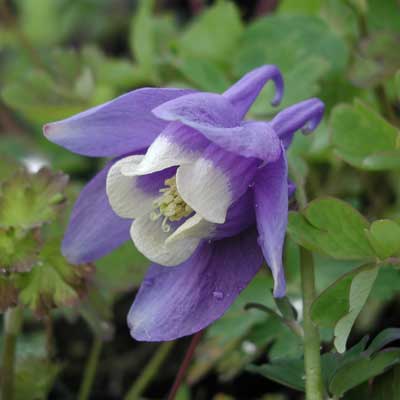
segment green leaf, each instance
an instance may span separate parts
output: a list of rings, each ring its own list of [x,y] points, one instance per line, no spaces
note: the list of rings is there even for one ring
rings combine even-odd
[[[311,311],[313,321],[320,326],[334,328],[338,321],[350,311],[350,294],[353,280],[359,273],[371,270],[371,266],[363,266],[347,273],[342,276],[327,288],[314,300]]]
[[[90,265],[70,265],[60,252],[60,240],[55,238],[47,240],[40,252],[37,263],[30,272],[19,274],[15,276],[15,284],[19,291],[19,301],[33,310],[36,314],[41,315],[45,314],[50,309],[54,307],[68,306],[72,306],[78,303],[80,299],[87,291],[88,278],[92,275],[93,269]]]
[[[372,341],[368,347],[365,353],[365,354],[370,356],[374,354],[390,343],[394,341],[400,340],[400,328],[387,328],[379,333]]]
[[[84,46],[81,53],[84,64],[88,66],[93,73],[96,81],[103,90],[109,90],[111,95],[105,94],[104,98],[115,96],[114,89],[122,90],[140,86],[148,82],[149,76],[144,67],[134,64],[130,60],[120,57],[116,58],[105,55],[100,48],[92,45]],[[95,96],[98,96],[100,90],[99,87],[95,88]],[[97,99],[92,101],[99,104],[102,99]]]
[[[400,254],[400,225],[395,222],[391,220],[378,220],[373,222],[367,232],[368,238],[372,246],[379,257],[383,260],[392,256]]]
[[[390,370],[374,379],[372,387],[372,392],[369,398],[376,400],[398,400],[400,397],[400,366],[394,366]]]
[[[380,168],[374,168],[363,162],[369,156],[379,153],[396,150],[398,139],[398,132],[396,128],[389,123],[375,111],[371,109],[359,101],[355,101],[354,105],[343,104],[336,106],[332,112],[330,121],[332,132],[332,142],[336,151],[340,157],[353,166],[363,169],[382,169]]]
[[[148,72],[149,76],[151,76],[155,73],[154,64],[156,56],[157,56],[156,51],[154,23],[152,16],[152,12],[154,5],[154,0],[142,0],[138,2],[138,10],[132,21],[130,36],[130,44],[131,50],[138,63],[142,65]]]
[[[398,28],[400,24],[400,8],[399,4],[397,0],[386,0],[383,2],[380,0],[368,0],[368,13],[367,17],[368,25],[372,28],[378,30],[389,30],[394,32],[398,32]]]
[[[313,201],[301,212],[290,212],[289,217],[288,232],[297,243],[313,251],[317,251],[322,252],[336,259],[352,259],[369,260],[374,257],[374,253],[364,232],[368,227],[368,223],[362,215],[348,204],[340,200],[333,198],[321,198]]]
[[[23,231],[25,230],[15,230],[14,228],[4,229],[0,228],[0,270],[11,272],[25,272],[30,270],[36,261],[37,256],[39,249],[38,232],[35,230]]]
[[[32,358],[22,359],[18,362],[16,371],[15,384],[15,400],[40,399],[45,399],[50,391],[58,374],[61,372],[61,366],[43,359],[30,357]]]
[[[1,188],[0,199],[0,227],[6,228],[15,227],[25,229],[29,229],[40,226],[44,223],[49,222],[56,217],[60,207],[63,203],[65,199],[63,192],[68,181],[68,177],[61,173],[52,173],[48,168],[44,168],[34,175],[22,170],[3,184]]]
[[[148,261],[142,254],[138,252],[131,241],[129,241],[96,262],[96,280],[99,286],[104,290],[107,295],[113,295],[136,288],[140,285],[145,275],[148,265]]]
[[[344,353],[342,354],[332,351],[333,352],[324,353],[321,357],[321,362],[322,374],[325,386],[325,387],[329,387],[329,383],[331,382],[332,378],[338,370],[347,364],[363,357],[363,352],[368,341],[368,337],[365,336],[355,345]]]
[[[244,28],[238,11],[233,2],[223,0],[215,2],[216,4],[208,8],[193,22],[183,34],[177,44],[179,53],[184,56],[191,56],[212,61],[225,65],[237,48],[238,42]]]
[[[34,45],[40,45],[47,46],[52,45],[58,42],[62,39],[62,32],[59,28],[59,22],[60,17],[59,12],[59,3],[52,0],[20,0],[17,2],[19,11],[19,23],[24,33]],[[46,20],[46,24],[42,22]]]
[[[280,359],[268,364],[265,364],[260,366],[250,365],[247,369],[248,371],[260,374],[269,379],[296,390],[303,391],[305,390],[304,371],[304,360],[300,359]]]
[[[366,358],[358,359],[352,362],[348,363],[337,371],[331,381],[329,388],[330,392],[336,396],[340,396],[347,391],[372,378],[383,373],[390,367],[400,362],[400,350],[396,349],[381,352],[371,358]]]
[[[177,62],[177,67],[184,77],[198,88],[205,91],[216,92],[222,92],[228,88],[231,82],[227,79],[225,74],[218,65],[205,59],[188,56]]]
[[[375,283],[371,294],[371,298],[376,299],[380,302],[385,301],[390,301],[399,293],[400,283],[400,270],[393,267],[393,265],[380,267],[380,272]]]
[[[334,331],[335,339],[334,344],[339,353],[345,352],[347,339],[350,333],[352,327],[355,321],[365,304],[367,300],[378,273],[378,267],[373,267],[358,272],[354,277],[351,283],[349,297],[348,313],[341,317],[341,319],[336,323]]]
[[[291,0],[284,0],[279,3],[278,13],[283,13],[301,14],[310,15],[316,15],[318,14],[322,4],[323,4],[323,0],[304,0],[300,2],[295,2]]]
[[[313,321],[320,326],[334,328],[335,341],[334,342],[336,349],[342,354],[345,350],[346,342],[351,329],[357,317],[361,311],[370,293],[378,273],[378,268],[375,266],[363,266],[344,275],[326,289],[317,297],[312,306],[311,313]]]
[[[8,156],[2,153],[2,155],[0,159],[0,187],[2,183],[2,182],[7,180],[13,176],[18,170],[22,168],[22,166],[14,157]],[[4,138],[2,135],[2,140],[3,142]]]
[[[392,169],[396,170],[400,169],[400,150],[396,149],[396,150],[387,151],[376,153],[366,157],[363,161],[363,166],[371,170],[392,170]]]
[[[25,76],[14,82],[8,82],[4,87],[1,93],[1,97],[9,107],[23,113],[25,117],[34,122],[40,124],[53,120],[58,120],[79,112],[87,105],[77,94],[72,93],[71,88],[66,91],[58,85],[48,74],[41,71],[30,71]]]
[[[349,72],[349,79],[356,86],[364,88],[372,88],[383,82],[394,75],[396,71],[400,66],[400,54],[392,49],[398,47],[399,38],[397,33],[385,32],[376,32],[363,39],[359,45],[359,53],[353,59],[353,63]]]
[[[295,66],[304,62],[309,58],[323,60],[330,66],[330,71],[342,71],[346,66],[348,55],[348,51],[345,43],[333,33],[327,24],[319,18],[314,16],[286,15],[273,15],[261,18],[250,24],[243,35],[234,60],[234,71],[236,76],[240,76],[252,69],[266,63],[278,65],[285,74]]]
[[[400,71],[399,69],[396,73],[395,78],[395,85],[397,98],[400,99]]]

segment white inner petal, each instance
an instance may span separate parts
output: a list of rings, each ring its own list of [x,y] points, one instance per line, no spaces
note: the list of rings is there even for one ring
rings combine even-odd
[[[138,178],[131,176],[127,177],[121,173],[121,169],[128,165],[137,165],[143,160],[143,155],[135,155],[124,158],[120,160],[112,166],[108,173],[106,184],[106,190],[109,201],[112,208],[116,214],[123,218],[128,218],[133,219],[149,213],[153,207],[153,201],[160,195],[144,192],[137,184]]]
[[[222,171],[215,167],[212,161],[200,157],[197,161],[191,164],[182,165],[178,168],[176,178],[178,191],[185,202],[202,217],[208,221],[221,224],[225,222],[227,211],[232,202],[232,197],[229,188],[229,182],[228,178]]]
[[[132,240],[139,251],[152,261],[164,266],[176,266],[188,259],[196,249],[201,240],[200,238],[188,238],[176,241],[167,244],[167,240],[171,233],[164,232],[161,227],[162,219],[152,220],[149,215],[144,215],[133,222],[130,232]]]
[[[137,164],[125,165],[122,169],[122,173],[127,176],[143,175],[162,170],[170,167],[193,162],[199,156],[198,152],[187,149],[172,141],[167,136],[160,135],[152,144],[148,149],[146,154],[141,162]]]
[[[174,233],[170,235],[166,241],[167,244],[187,238],[203,238],[210,237],[215,230],[215,224],[205,220],[198,214],[196,214],[184,222],[181,226],[178,227]]]

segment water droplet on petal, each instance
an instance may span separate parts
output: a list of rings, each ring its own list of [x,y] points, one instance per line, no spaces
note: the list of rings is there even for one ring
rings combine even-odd
[[[250,188],[254,187],[255,183],[253,182],[252,182],[247,186]]]
[[[143,282],[143,285],[146,287],[150,287],[154,285],[154,279],[152,278],[145,278]]]
[[[220,291],[214,291],[212,294],[214,298],[216,298],[218,300],[222,300],[224,297],[224,293]]]

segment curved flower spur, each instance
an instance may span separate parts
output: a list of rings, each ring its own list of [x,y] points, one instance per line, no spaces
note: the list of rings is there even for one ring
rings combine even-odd
[[[62,121],[47,124],[43,131],[49,140],[76,153],[96,157],[113,157],[106,167],[83,189],[75,205],[63,243],[63,253],[71,262],[82,263],[98,259],[131,238],[139,250],[154,263],[149,269],[128,315],[128,323],[133,337],[138,340],[157,341],[170,340],[199,331],[221,316],[256,274],[265,258],[274,276],[274,296],[279,297],[285,295],[285,282],[282,261],[282,253],[288,214],[288,198],[293,190],[288,178],[286,151],[296,130],[312,131],[323,117],[324,105],[319,99],[309,99],[285,109],[268,122],[242,120],[267,81],[273,80],[276,92],[273,104],[278,106],[283,94],[283,81],[279,70],[274,66],[266,65],[251,71],[221,95],[180,89],[145,88],[136,90]]]

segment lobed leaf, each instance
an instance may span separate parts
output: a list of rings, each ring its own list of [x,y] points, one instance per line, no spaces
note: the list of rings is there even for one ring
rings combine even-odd
[[[381,352],[371,358],[365,357],[346,364],[336,372],[331,381],[329,387],[329,391],[336,396],[340,396],[347,391],[372,378],[383,373],[392,366],[400,362],[400,349],[393,349],[387,351]]]
[[[17,230],[13,228],[4,229],[0,228],[0,268],[1,272],[25,272],[30,270],[36,261],[40,248],[37,230],[30,230],[26,231],[22,230]]]
[[[89,265],[70,265],[60,252],[60,240],[56,239],[52,239],[46,241],[38,257],[38,260],[30,272],[19,274],[14,277],[15,281],[15,285],[19,291],[19,301],[23,304],[32,309],[36,314],[41,315],[46,314],[52,307],[71,306],[77,303],[86,294],[88,282],[88,278],[92,275],[93,267]]]
[[[368,238],[372,246],[380,259],[384,260],[392,256],[400,255],[400,225],[392,220],[377,220],[372,223],[367,233]]]
[[[213,6],[209,7],[196,19],[191,23],[187,29],[181,36],[177,44],[179,53],[182,57],[191,56],[216,62],[224,65],[237,48],[238,41],[241,36],[243,29],[243,25],[238,10],[233,3],[226,1],[218,1]]]
[[[60,206],[64,201],[64,190],[68,181],[68,177],[61,173],[52,173],[48,168],[44,168],[35,174],[30,174],[26,171],[21,170],[3,184],[1,188],[0,199],[0,228],[7,229],[13,227],[24,229],[31,229],[42,225],[53,220],[56,216]]]
[[[359,101],[355,101],[354,105],[344,104],[339,105],[334,108],[331,115],[330,121],[332,133],[332,143],[338,155],[350,164],[360,169],[373,170],[387,169],[393,162],[393,152],[397,151],[399,135],[397,129],[388,122],[374,110],[371,109]],[[367,158],[377,156],[380,158],[373,161]],[[385,162],[385,152],[391,160]]]
[[[340,200],[333,198],[321,198],[311,202],[302,212],[290,212],[289,217],[288,232],[297,243],[313,251],[317,251],[322,252],[336,259],[361,260],[368,261],[374,258],[374,253],[366,236],[365,231],[368,227],[368,223],[362,215],[348,204]]]

